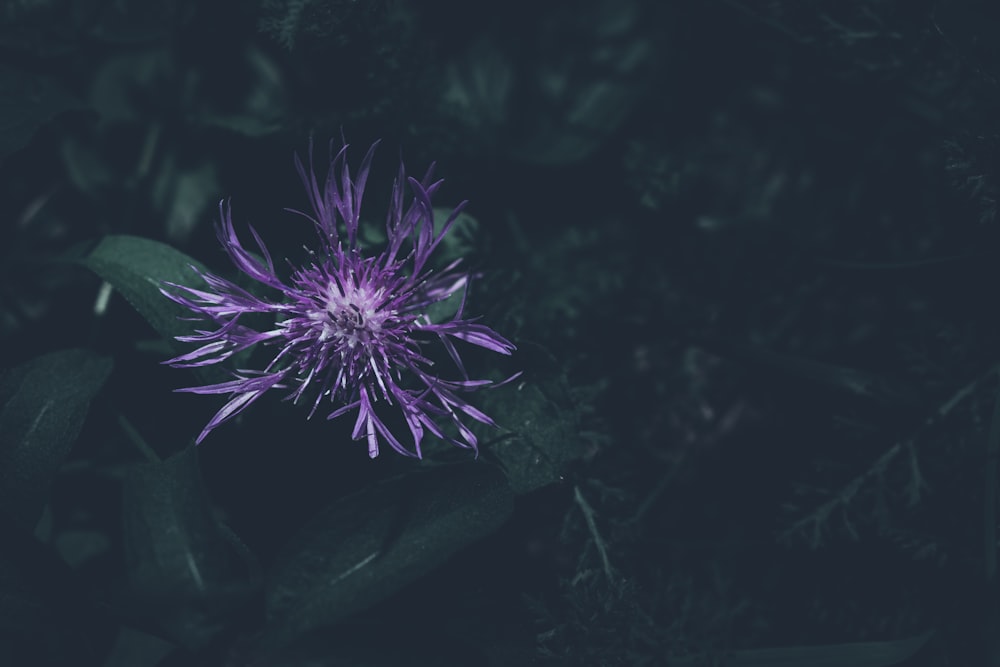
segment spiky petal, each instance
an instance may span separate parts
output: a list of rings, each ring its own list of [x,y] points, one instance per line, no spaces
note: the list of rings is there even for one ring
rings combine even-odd
[[[234,418],[270,390],[284,390],[288,399],[310,403],[310,417],[326,400],[332,405],[328,420],[356,412],[352,438],[366,440],[370,457],[376,457],[383,442],[404,455],[420,457],[424,433],[476,451],[478,442],[467,420],[497,426],[490,417],[467,402],[464,395],[493,383],[468,377],[455,340],[509,356],[516,347],[493,329],[462,314],[471,277],[457,261],[437,272],[428,267],[430,258],[464,207],[465,201],[436,229],[431,199],[443,181],[433,179],[433,164],[421,181],[406,176],[402,163],[392,188],[386,225],[387,243],[379,252],[365,254],[360,243],[361,205],[376,144],[368,150],[353,178],[346,162],[347,145],[334,153],[327,176],[321,181],[313,169],[312,145],[307,166],[296,156],[295,163],[311,204],[308,212],[292,211],[312,222],[318,236],[318,249],[286,278],[280,277],[260,235],[249,227],[256,251],[248,251],[237,234],[228,202],[220,202],[219,241],[236,269],[272,293],[274,298],[262,297],[212,273],[199,272],[206,285],[195,287],[166,283],[161,292],[194,313],[206,326],[178,339],[200,347],[164,362],[175,367],[198,367],[222,363],[246,349],[261,345],[274,351],[264,369],[239,369],[230,381],[178,390],[200,394],[227,394],[229,399],[196,437],[199,444],[213,429]],[[451,319],[436,323],[428,317],[429,307],[460,292],[462,305]],[[433,344],[439,345],[455,365],[456,377],[443,379],[424,352]],[[397,438],[380,416],[388,405],[401,413],[410,438]],[[247,313],[271,315],[274,326],[258,329],[245,323]]]

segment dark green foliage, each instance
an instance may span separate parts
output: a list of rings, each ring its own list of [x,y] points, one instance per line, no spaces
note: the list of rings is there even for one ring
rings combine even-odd
[[[25,531],[31,531],[42,514],[52,479],[73,445],[87,415],[91,402],[101,389],[112,369],[112,360],[86,350],[76,349],[50,353],[3,372],[0,376],[0,510]]]
[[[630,665],[656,665],[654,656],[661,644],[658,633],[651,619],[643,614],[638,602],[634,584],[621,580],[608,581],[599,571],[589,570],[580,573],[571,583],[565,583],[564,617],[543,608],[541,622],[546,627],[538,636],[541,652],[559,664],[610,667]]]
[[[442,74],[447,84],[441,115],[452,120],[467,137],[462,152],[490,151],[523,163],[550,165],[576,164],[595,154],[617,133],[649,94],[656,76],[671,57],[672,42],[664,37],[673,18],[672,8],[664,4],[627,0],[620,2],[552,3],[545,12],[535,13],[530,36],[516,42],[503,37],[524,28],[524,18],[534,11],[522,2],[505,3],[494,9],[491,29],[462,36],[455,59]],[[475,23],[479,17],[464,7],[452,21]]]
[[[323,2],[316,0],[262,0],[261,7],[260,30],[289,50],[299,47],[309,49],[324,43],[331,43],[341,46],[351,45],[360,39],[360,30],[375,23],[386,10],[384,0],[339,0],[332,2]]]
[[[284,62],[290,67],[291,93],[300,105],[300,123],[327,136],[334,136],[347,127],[353,128],[351,136],[358,136],[358,131],[368,132],[368,137],[377,137],[388,131],[404,134],[412,133],[416,127],[404,128],[393,110],[405,106],[417,116],[434,107],[442,86],[433,54],[418,36],[417,17],[409,3],[395,3],[382,0],[337,0],[333,2],[314,0],[261,0],[257,26],[266,39],[285,50]],[[407,65],[416,62],[424,64],[420,71],[409,69]]]
[[[162,295],[160,289],[168,289],[167,282],[196,287],[202,282],[195,270],[205,271],[205,267],[195,260],[167,245],[148,239],[124,235],[105,236],[81,261],[84,265],[116,289],[146,320],[171,348],[178,354],[190,348],[176,341],[175,336],[191,334],[193,324],[186,319],[188,312]],[[205,382],[225,381],[228,377],[224,371],[214,367],[194,370],[198,377]]]
[[[487,438],[489,455],[501,464],[515,494],[528,493],[563,480],[571,463],[585,456],[587,444],[583,421],[589,402],[574,400],[564,375],[558,372],[555,360],[547,353],[536,346],[528,344],[523,347],[519,355],[526,376],[483,397],[483,406],[509,433],[497,436],[484,429],[479,429],[482,437]]]
[[[269,627],[261,642],[269,651],[318,628],[335,623],[370,606],[423,575],[468,544],[496,530],[510,515],[513,500],[509,485],[498,469],[484,462],[446,465],[388,480],[324,508],[285,548],[268,582],[266,600]]]
[[[12,665],[31,654],[31,665],[60,665],[71,661],[83,665],[97,665],[113,637],[115,625],[87,599],[85,590],[73,577],[65,563],[30,535],[46,504],[52,479],[73,445],[93,400],[111,371],[111,360],[85,350],[56,351],[4,372],[0,380],[0,529],[4,536],[0,552],[0,661]]]
[[[118,290],[161,336],[175,344],[174,336],[190,333],[191,327],[181,320],[186,313],[183,308],[164,298],[160,290],[167,288],[167,282],[181,285],[196,286],[201,279],[194,269],[205,272],[205,267],[191,258],[167,245],[143,238],[127,236],[109,236],[104,238],[82,260],[85,265]],[[178,343],[178,349],[183,349]]]
[[[193,16],[191,3],[186,0],[167,0],[155,3],[147,3],[140,0],[125,0],[109,3],[92,0],[4,0],[0,5],[0,45],[12,51],[23,51],[33,56],[54,57],[70,55],[84,43],[92,40],[121,45],[131,45],[161,39]]]
[[[0,0],[0,353],[7,369],[0,378],[0,665],[99,667],[390,665],[1000,665],[997,561],[1000,320],[996,315],[1000,125],[1000,44],[996,4],[979,0],[570,1],[236,0]],[[313,135],[317,164],[341,134],[358,149],[381,137],[361,239],[370,248],[384,241],[385,198],[399,152],[415,173],[436,159],[443,206],[472,201],[437,259],[464,258],[475,275],[465,308],[518,344],[510,359],[468,354],[470,376],[518,379],[475,398],[501,429],[481,428],[479,458],[427,438],[423,462],[383,454],[372,462],[346,420],[327,421],[269,395],[195,451],[188,443],[222,401],[171,393],[176,387],[228,379],[227,373],[172,371],[158,363],[191,347],[172,340],[195,326],[159,290],[165,280],[198,287],[192,265],[235,277],[212,232],[217,201],[232,196],[237,227],[250,223],[271,241],[278,273],[304,258],[310,225],[281,209],[306,205],[291,162]],[[458,299],[439,304],[432,320],[454,313]]]
[[[261,585],[259,567],[253,557],[231,532],[218,524],[198,469],[196,449],[189,447],[164,462],[150,462],[134,466],[127,471],[123,486],[124,542],[127,588],[119,605],[135,624],[191,650],[201,648],[250,610]]]
[[[981,221],[985,224],[992,224],[996,222],[1000,197],[1000,135],[987,136],[965,137],[947,142],[945,146],[947,157],[946,169],[958,190],[964,193],[978,205]]]

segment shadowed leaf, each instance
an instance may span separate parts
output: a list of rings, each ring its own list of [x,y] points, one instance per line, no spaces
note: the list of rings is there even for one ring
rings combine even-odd
[[[206,270],[202,264],[166,244],[144,238],[126,235],[110,235],[103,238],[93,250],[82,260],[83,264],[118,290],[158,333],[172,341],[175,336],[191,333],[190,323],[177,319],[191,315],[188,311],[163,296],[159,290],[164,281],[187,285],[199,285],[203,281],[191,267]]]
[[[190,649],[199,648],[227,626],[257,591],[256,565],[249,553],[216,522],[200,476],[195,449],[190,447],[161,463],[148,463],[134,467],[124,482],[125,546],[130,598],[125,602],[143,626]]]
[[[561,480],[565,463],[579,457],[581,450],[574,416],[571,411],[561,409],[545,395],[537,385],[526,382],[514,387],[501,389],[484,402],[498,423],[515,432],[491,445],[489,450],[502,464],[514,492],[521,495]]]
[[[516,495],[527,493],[561,480],[568,463],[581,457],[584,451],[580,441],[579,412],[582,406],[571,399],[565,378],[559,370],[557,360],[541,347],[523,344],[518,353],[518,361],[525,370],[524,379],[482,394],[482,406],[509,434],[499,438],[481,428],[482,438],[495,438],[483,450],[500,462]]]
[[[190,351],[190,346],[177,342],[174,337],[192,333],[192,322],[180,318],[189,318],[191,313],[164,296],[159,290],[163,282],[194,286],[202,285],[203,281],[191,267],[205,272],[205,267],[185,254],[165,244],[145,238],[126,235],[110,235],[103,238],[94,249],[81,260],[83,264],[114,287],[158,333],[166,339],[177,354]],[[195,368],[196,373],[204,382],[220,382],[230,379],[228,374],[219,367]]]
[[[316,628],[335,623],[382,600],[445,561],[458,550],[496,530],[512,512],[513,496],[501,470],[489,464],[477,462],[441,466],[393,478],[335,503],[311,520],[289,545],[275,568],[265,596],[269,626],[263,641],[268,649],[275,649]]]
[[[0,379],[0,508],[30,532],[40,517],[45,504],[51,479],[75,441],[89,409],[90,402],[102,387],[113,367],[110,359],[86,350],[75,349],[49,353],[3,373]]]

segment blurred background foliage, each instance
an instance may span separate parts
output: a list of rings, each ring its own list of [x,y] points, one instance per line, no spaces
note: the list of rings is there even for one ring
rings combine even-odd
[[[440,0],[164,0],[0,0],[0,336],[0,638],[0,664],[129,667],[193,665],[1000,665],[1000,595],[996,574],[1000,331],[991,289],[999,283],[1000,20],[993,2],[929,0],[566,0],[485,4]],[[232,197],[236,224],[254,223],[278,258],[301,259],[312,232],[282,210],[305,202],[291,162],[312,138],[322,159],[328,138],[353,142],[352,156],[381,138],[365,212],[376,243],[398,154],[414,174],[436,159],[445,184],[437,205],[472,201],[446,254],[463,255],[479,276],[466,307],[516,342],[519,353],[500,365],[472,355],[473,366],[497,379],[523,369],[521,379],[481,397],[502,430],[485,432],[478,460],[440,444],[417,463],[385,454],[373,462],[350,438],[350,424],[313,420],[282,401],[267,399],[193,450],[192,439],[218,405],[170,391],[196,378],[161,366],[183,325],[154,283],[190,277],[189,261],[231,274],[212,230],[219,199]]]

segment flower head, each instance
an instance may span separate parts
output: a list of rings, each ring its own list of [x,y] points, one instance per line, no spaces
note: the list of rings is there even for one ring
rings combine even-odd
[[[462,202],[438,228],[430,200],[443,182],[432,180],[433,164],[421,181],[406,176],[402,163],[392,188],[386,224],[387,241],[379,253],[365,253],[359,238],[361,204],[376,144],[369,149],[353,179],[345,160],[347,145],[334,154],[325,180],[320,182],[312,167],[311,145],[308,170],[297,155],[294,162],[308,194],[311,212],[290,211],[310,220],[319,236],[317,249],[285,279],[279,276],[261,236],[249,226],[260,256],[248,251],[237,236],[228,203],[220,203],[219,240],[235,267],[275,296],[265,298],[213,273],[199,272],[206,286],[199,288],[168,283],[162,291],[169,298],[190,310],[208,326],[177,340],[201,344],[197,349],[164,362],[175,367],[197,367],[221,363],[239,352],[260,345],[274,350],[263,370],[238,369],[230,381],[178,390],[201,394],[227,394],[230,398],[198,435],[199,444],[211,430],[239,414],[270,389],[285,390],[288,400],[311,402],[310,417],[326,399],[333,405],[328,420],[356,411],[353,439],[366,438],[370,457],[376,456],[383,441],[402,454],[420,457],[424,431],[459,446],[476,450],[478,441],[466,423],[468,418],[496,427],[491,418],[468,403],[461,395],[493,384],[488,380],[469,378],[456,345],[457,340],[509,356],[515,346],[489,327],[463,315],[465,297],[471,278],[457,260],[436,271],[428,262],[464,207]],[[400,413],[409,430],[409,447],[389,429],[380,414],[392,407]],[[456,313],[445,321],[431,321],[428,308],[454,295],[461,300]],[[435,345],[454,363],[453,379],[442,378],[428,354]],[[270,326],[252,327],[249,314],[265,314]],[[442,429],[441,422],[453,424],[457,437]]]

